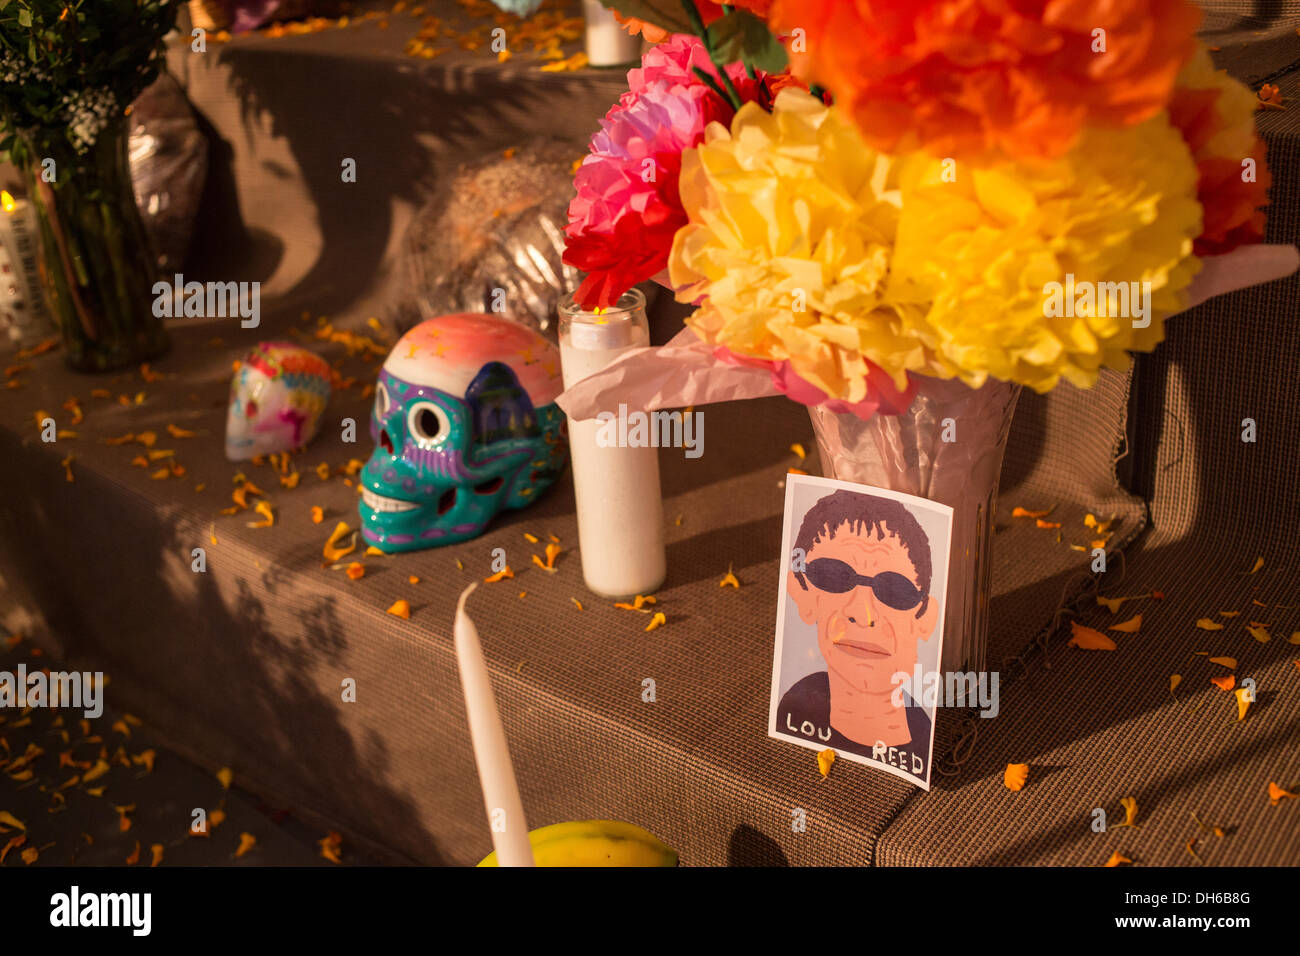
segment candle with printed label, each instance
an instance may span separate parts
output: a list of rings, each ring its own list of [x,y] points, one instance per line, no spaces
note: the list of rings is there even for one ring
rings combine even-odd
[[[28,201],[14,198],[8,191],[0,191],[0,339],[16,343],[26,343],[54,330],[49,327],[39,284],[38,264],[39,246],[35,232],[36,224],[34,210]]]

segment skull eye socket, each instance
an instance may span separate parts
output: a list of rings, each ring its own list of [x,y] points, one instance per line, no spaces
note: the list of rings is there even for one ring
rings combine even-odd
[[[374,411],[377,418],[381,423],[387,416],[391,408],[391,398],[386,388],[383,384],[379,384],[376,391]]]
[[[419,447],[428,449],[440,446],[446,442],[450,434],[451,424],[446,412],[433,402],[417,402],[409,411],[407,421],[409,433]]]

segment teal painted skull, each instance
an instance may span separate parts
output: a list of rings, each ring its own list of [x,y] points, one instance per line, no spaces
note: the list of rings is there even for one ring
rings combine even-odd
[[[404,334],[390,354],[379,375],[370,428],[376,447],[361,474],[362,498],[359,506],[364,540],[387,553],[409,551],[467,540],[481,534],[491,519],[503,509],[526,507],[557,479],[567,457],[566,419],[554,400],[562,389],[558,351],[546,339],[519,324],[491,315],[457,314],[427,320]]]

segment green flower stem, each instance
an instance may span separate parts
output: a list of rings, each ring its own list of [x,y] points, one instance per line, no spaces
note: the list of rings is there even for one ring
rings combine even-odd
[[[709,85],[731,104],[735,110],[739,110],[742,105],[738,92],[728,74],[725,65],[719,64],[714,56],[714,51],[705,26],[697,8],[692,0],[680,0],[692,24],[693,28],[702,41],[727,91],[725,95],[715,82],[710,81]],[[698,75],[703,77],[706,75],[698,68],[693,68]]]
[[[124,367],[159,356],[167,349],[167,336],[162,322],[152,313],[151,298],[158,263],[132,193],[125,151],[125,122],[107,129],[83,160],[60,156],[59,171],[77,170],[53,184],[42,181],[39,169],[29,163],[26,172],[36,202],[45,256],[43,282],[50,308],[60,327],[67,362],[79,370],[92,371]]]
[[[65,291],[64,303],[60,309],[57,299],[51,305],[66,336],[77,338],[77,327],[73,326],[67,313],[72,311],[87,339],[93,340],[97,337],[95,321],[78,294],[78,280],[74,269],[72,252],[69,247],[68,233],[62,224],[54,192],[48,184],[41,180],[39,174],[32,172],[35,188],[31,191],[41,199],[42,229],[46,242],[46,259],[45,274],[56,279],[56,291]]]
[[[693,0],[681,0],[682,5],[696,33],[702,40],[706,38],[706,29],[698,10],[695,6]]]
[[[715,66],[718,72],[725,84],[730,97],[730,100],[737,111],[741,108],[742,102],[738,92],[725,67],[725,64],[718,64],[715,60]],[[710,56],[712,60],[713,53],[710,49]]]
[[[74,300],[68,284],[68,274],[59,261],[59,245],[50,223],[50,214],[44,207],[44,203],[37,191],[32,189],[31,193],[37,205],[38,213],[38,226],[41,236],[42,248],[45,264],[44,275],[46,283],[46,293],[51,314],[56,317],[60,316],[68,309],[73,308],[72,304]]]
[[[145,302],[134,300],[128,288],[128,274],[128,268],[113,268],[113,263],[120,263],[124,265],[132,261],[119,220],[108,202],[101,202],[99,206],[102,219],[105,244],[109,259],[107,275],[111,275],[118,300],[118,307],[112,311],[122,320],[129,320],[134,310],[141,308]],[[116,331],[125,332],[120,326]]]
[[[703,81],[708,85],[724,100],[729,100],[728,94],[723,90],[712,76],[699,67],[693,67],[693,72]]]

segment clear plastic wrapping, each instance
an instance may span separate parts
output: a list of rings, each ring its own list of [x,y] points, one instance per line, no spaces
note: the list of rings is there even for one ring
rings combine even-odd
[[[128,150],[133,190],[147,231],[158,255],[158,264],[164,272],[179,271],[189,247],[208,172],[208,145],[182,89],[173,77],[164,73],[131,104]]]

